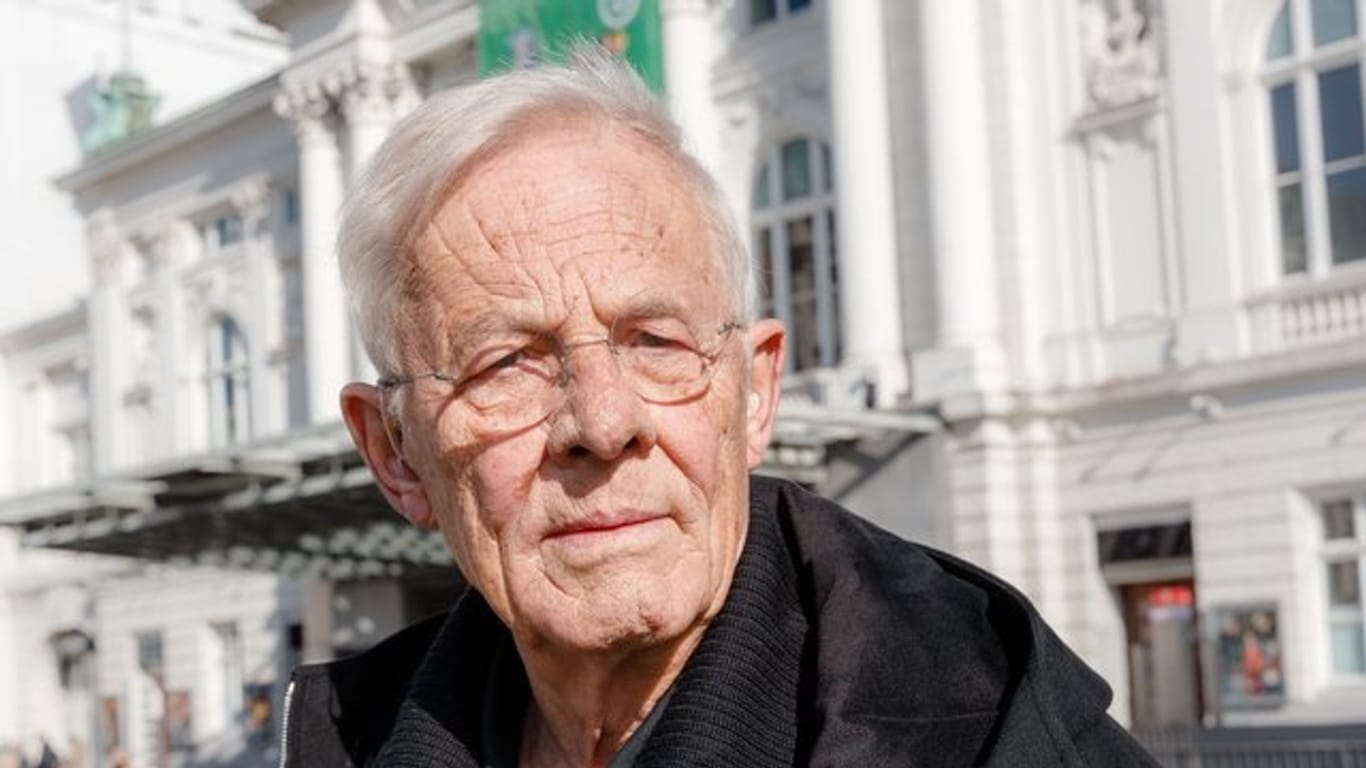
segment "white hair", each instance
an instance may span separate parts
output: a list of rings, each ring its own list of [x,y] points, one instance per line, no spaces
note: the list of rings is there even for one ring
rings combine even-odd
[[[403,375],[396,324],[403,313],[404,281],[411,268],[413,243],[441,205],[454,178],[473,161],[499,151],[546,120],[547,115],[571,115],[626,128],[663,153],[696,192],[721,275],[728,283],[737,320],[753,320],[755,283],[752,265],[728,205],[715,181],[683,147],[679,130],[656,98],[625,63],[599,48],[585,45],[572,51],[566,64],[517,70],[433,95],[398,123],[363,171],[343,207],[338,236],[338,259],[353,318],[368,354],[381,376]]]

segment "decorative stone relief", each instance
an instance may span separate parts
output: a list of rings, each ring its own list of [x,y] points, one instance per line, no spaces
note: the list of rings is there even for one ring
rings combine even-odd
[[[1079,9],[1083,64],[1091,106],[1100,110],[1120,107],[1154,97],[1160,92],[1162,81],[1162,39],[1157,0],[1083,0]]]

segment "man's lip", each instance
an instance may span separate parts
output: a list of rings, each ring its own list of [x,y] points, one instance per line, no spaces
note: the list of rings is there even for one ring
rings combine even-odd
[[[604,533],[665,518],[666,514],[634,511],[625,511],[612,513],[596,514],[567,523],[552,530],[548,538],[557,538],[579,534]]]

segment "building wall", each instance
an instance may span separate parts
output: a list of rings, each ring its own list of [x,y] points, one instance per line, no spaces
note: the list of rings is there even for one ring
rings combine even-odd
[[[236,702],[246,695],[234,686],[270,685],[275,698],[281,695],[285,672],[281,668],[288,653],[288,628],[280,610],[289,586],[273,575],[254,575],[203,568],[189,569],[154,569],[104,585],[98,595],[99,691],[101,698],[118,698],[122,732],[120,741],[129,747],[135,764],[150,763],[148,744],[155,745],[154,723],[136,714],[158,712],[157,689],[147,683],[138,666],[138,634],[159,633],[164,663],[162,684],[167,692],[187,692],[191,701],[192,735],[197,743],[223,743],[241,748],[243,722],[228,718],[227,697]],[[231,680],[223,671],[224,652],[214,626],[235,626],[240,677]]]
[[[0,243],[12,276],[0,293],[0,331],[67,307],[90,291],[90,273],[83,251],[81,218],[72,208],[68,197],[49,183],[59,174],[81,163],[80,135],[91,119],[92,86],[127,63],[146,76],[150,86],[161,98],[158,122],[176,116],[281,64],[284,51],[277,33],[253,20],[233,2],[135,2],[131,0],[17,0],[0,4],[0,50],[4,50],[0,78],[0,164],[6,171],[0,183]]]
[[[819,456],[810,483],[895,532],[952,549],[1020,585],[1063,636],[1116,687],[1115,714],[1127,718],[1129,650],[1119,594],[1101,571],[1097,531],[1175,514],[1192,522],[1197,606],[1207,621],[1220,606],[1269,601],[1281,610],[1289,704],[1264,716],[1230,715],[1232,722],[1334,720],[1362,706],[1361,692],[1328,675],[1321,562],[1312,533],[1315,501],[1365,485],[1360,411],[1361,270],[1353,266],[1287,279],[1280,275],[1262,57],[1277,3],[1267,0],[965,2],[949,6],[894,2],[854,6],[829,1],[757,25],[747,4],[666,4],[670,15],[702,6],[709,59],[669,77],[701,77],[715,114],[688,122],[697,131],[747,237],[755,236],[752,202],[758,171],[786,141],[803,137],[830,146],[837,178],[852,164],[860,142],[838,134],[841,72],[832,62],[832,13],[881,12],[891,145],[877,161],[892,168],[892,266],[866,283],[895,283],[902,301],[892,316],[851,329],[842,338],[898,335],[915,387],[895,389],[880,405],[931,412],[945,421],[942,434],[914,439],[902,429],[875,427],[797,435],[778,455]],[[402,8],[340,2],[305,8],[263,0],[252,7],[295,34],[287,65],[267,40],[258,73],[279,64],[279,73],[224,98],[119,158],[91,162],[62,179],[93,231],[84,247],[107,267],[91,299],[91,418],[97,474],[234,446],[215,442],[195,368],[209,339],[201,335],[216,311],[246,317],[254,412],[248,443],[334,419],[332,379],[368,374],[341,314],[330,262],[335,203],[376,139],[412,98],[473,78],[473,3],[418,3]],[[225,580],[155,597],[187,625],[167,634],[168,673],[187,686],[207,616],[191,606],[239,582]],[[865,408],[864,369],[845,364],[791,377],[784,396],[848,410]],[[136,628],[113,606],[136,607],[163,583],[150,577],[111,591],[102,678],[113,692]],[[266,210],[256,245],[208,255],[204,229],[264,188]],[[16,436],[39,429],[20,383],[45,368],[13,353],[3,360]],[[883,235],[840,228],[836,258],[843,276],[886,243]],[[14,490],[51,482],[16,438]],[[267,647],[258,619],[275,611],[260,583],[243,581],[255,601],[253,641]],[[244,117],[215,124],[214,109],[253,99]],[[947,29],[973,40],[959,50],[935,47]],[[388,586],[357,589],[356,605],[380,602]],[[304,220],[287,224],[282,208],[292,193]],[[350,643],[366,633],[343,615]],[[336,355],[309,358],[330,337]],[[840,222],[860,213],[833,201]],[[945,113],[980,121],[944,126]]]

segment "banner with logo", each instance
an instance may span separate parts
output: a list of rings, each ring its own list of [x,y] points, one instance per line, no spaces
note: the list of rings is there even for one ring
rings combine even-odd
[[[587,40],[597,42],[630,62],[653,91],[663,92],[662,37],[659,0],[481,0],[478,42],[478,63],[481,76],[513,68],[534,66],[539,62],[558,61],[575,42]]]

